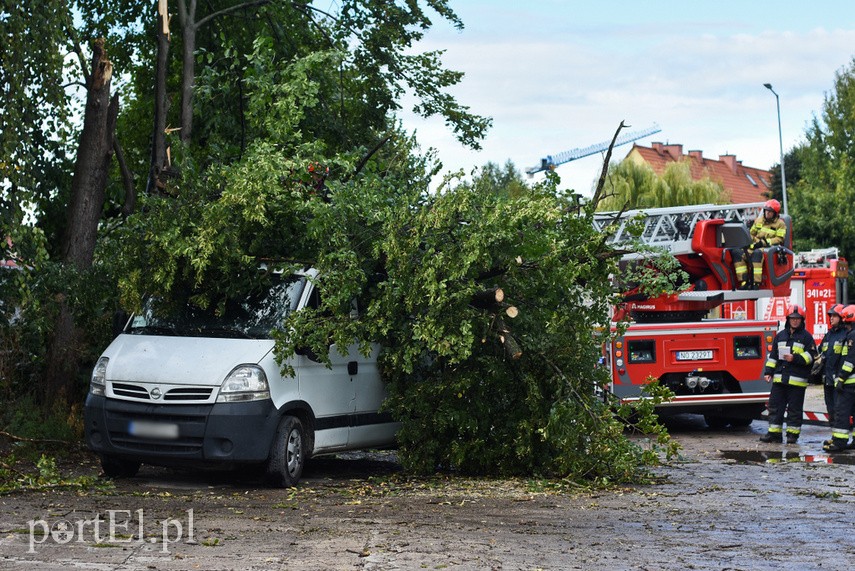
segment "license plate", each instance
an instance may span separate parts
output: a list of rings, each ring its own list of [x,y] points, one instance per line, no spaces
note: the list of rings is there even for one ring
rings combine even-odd
[[[677,361],[711,360],[713,357],[713,350],[692,350],[690,351],[678,351],[676,357]]]
[[[167,439],[177,439],[179,435],[179,429],[177,424],[169,423],[160,423],[144,421],[130,421],[128,431],[131,435],[144,438]]]

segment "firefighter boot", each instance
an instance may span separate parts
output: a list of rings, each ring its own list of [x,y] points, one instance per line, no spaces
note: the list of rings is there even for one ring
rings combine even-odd
[[[776,432],[768,432],[758,440],[762,441],[760,442],[770,443],[783,442],[783,434]]]
[[[789,444],[795,444],[797,443],[799,438],[799,434],[792,433],[788,433],[786,437],[786,443]]]
[[[827,452],[840,452],[848,450],[848,444],[846,440],[835,438],[833,438],[831,442],[823,445],[823,450]]]

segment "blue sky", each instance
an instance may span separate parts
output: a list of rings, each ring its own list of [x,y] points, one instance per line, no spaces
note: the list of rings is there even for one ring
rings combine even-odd
[[[855,57],[855,4],[851,1],[719,1],[715,2],[629,1],[578,2],[574,1],[449,0],[466,25],[462,32],[443,24],[432,29],[418,47],[422,50],[445,49],[444,64],[467,75],[452,93],[476,113],[493,117],[493,126],[478,154],[459,145],[440,119],[422,120],[403,112],[404,127],[416,131],[424,148],[435,147],[446,171],[461,169],[468,171],[489,161],[503,163],[510,158],[521,171],[540,162],[540,157],[610,139],[622,119],[635,131],[658,123],[662,132],[637,142],[648,147],[653,140],[684,145],[684,151],[701,150],[708,159],[731,153],[749,167],[768,168],[779,161],[778,121],[774,95],[762,86],[770,82],[780,97],[783,143],[785,151],[804,139],[805,127],[821,111],[824,98],[833,89],[834,73],[848,67]],[[602,156],[597,155],[558,167],[563,185],[587,194],[602,165]],[[632,146],[617,147],[614,157],[623,158]]]

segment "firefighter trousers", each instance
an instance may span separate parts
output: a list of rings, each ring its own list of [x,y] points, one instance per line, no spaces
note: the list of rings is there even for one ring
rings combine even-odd
[[[769,420],[768,433],[782,434],[784,421],[786,415],[787,428],[785,432],[798,436],[801,430],[804,402],[806,387],[797,386],[774,381],[771,388],[768,405],[769,413]]]
[[[835,410],[832,423],[832,438],[841,444],[848,442],[850,434],[850,420],[855,408],[855,384],[845,384],[841,389],[836,389],[835,400]]]
[[[829,426],[834,426],[835,400],[836,390],[833,383],[825,381],[823,385],[824,395],[824,399],[828,416]]]

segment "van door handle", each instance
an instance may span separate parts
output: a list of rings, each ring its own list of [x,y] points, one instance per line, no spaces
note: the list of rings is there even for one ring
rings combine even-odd
[[[358,362],[356,361],[351,361],[347,363],[347,367],[348,373],[351,376],[355,376],[358,372]]]

